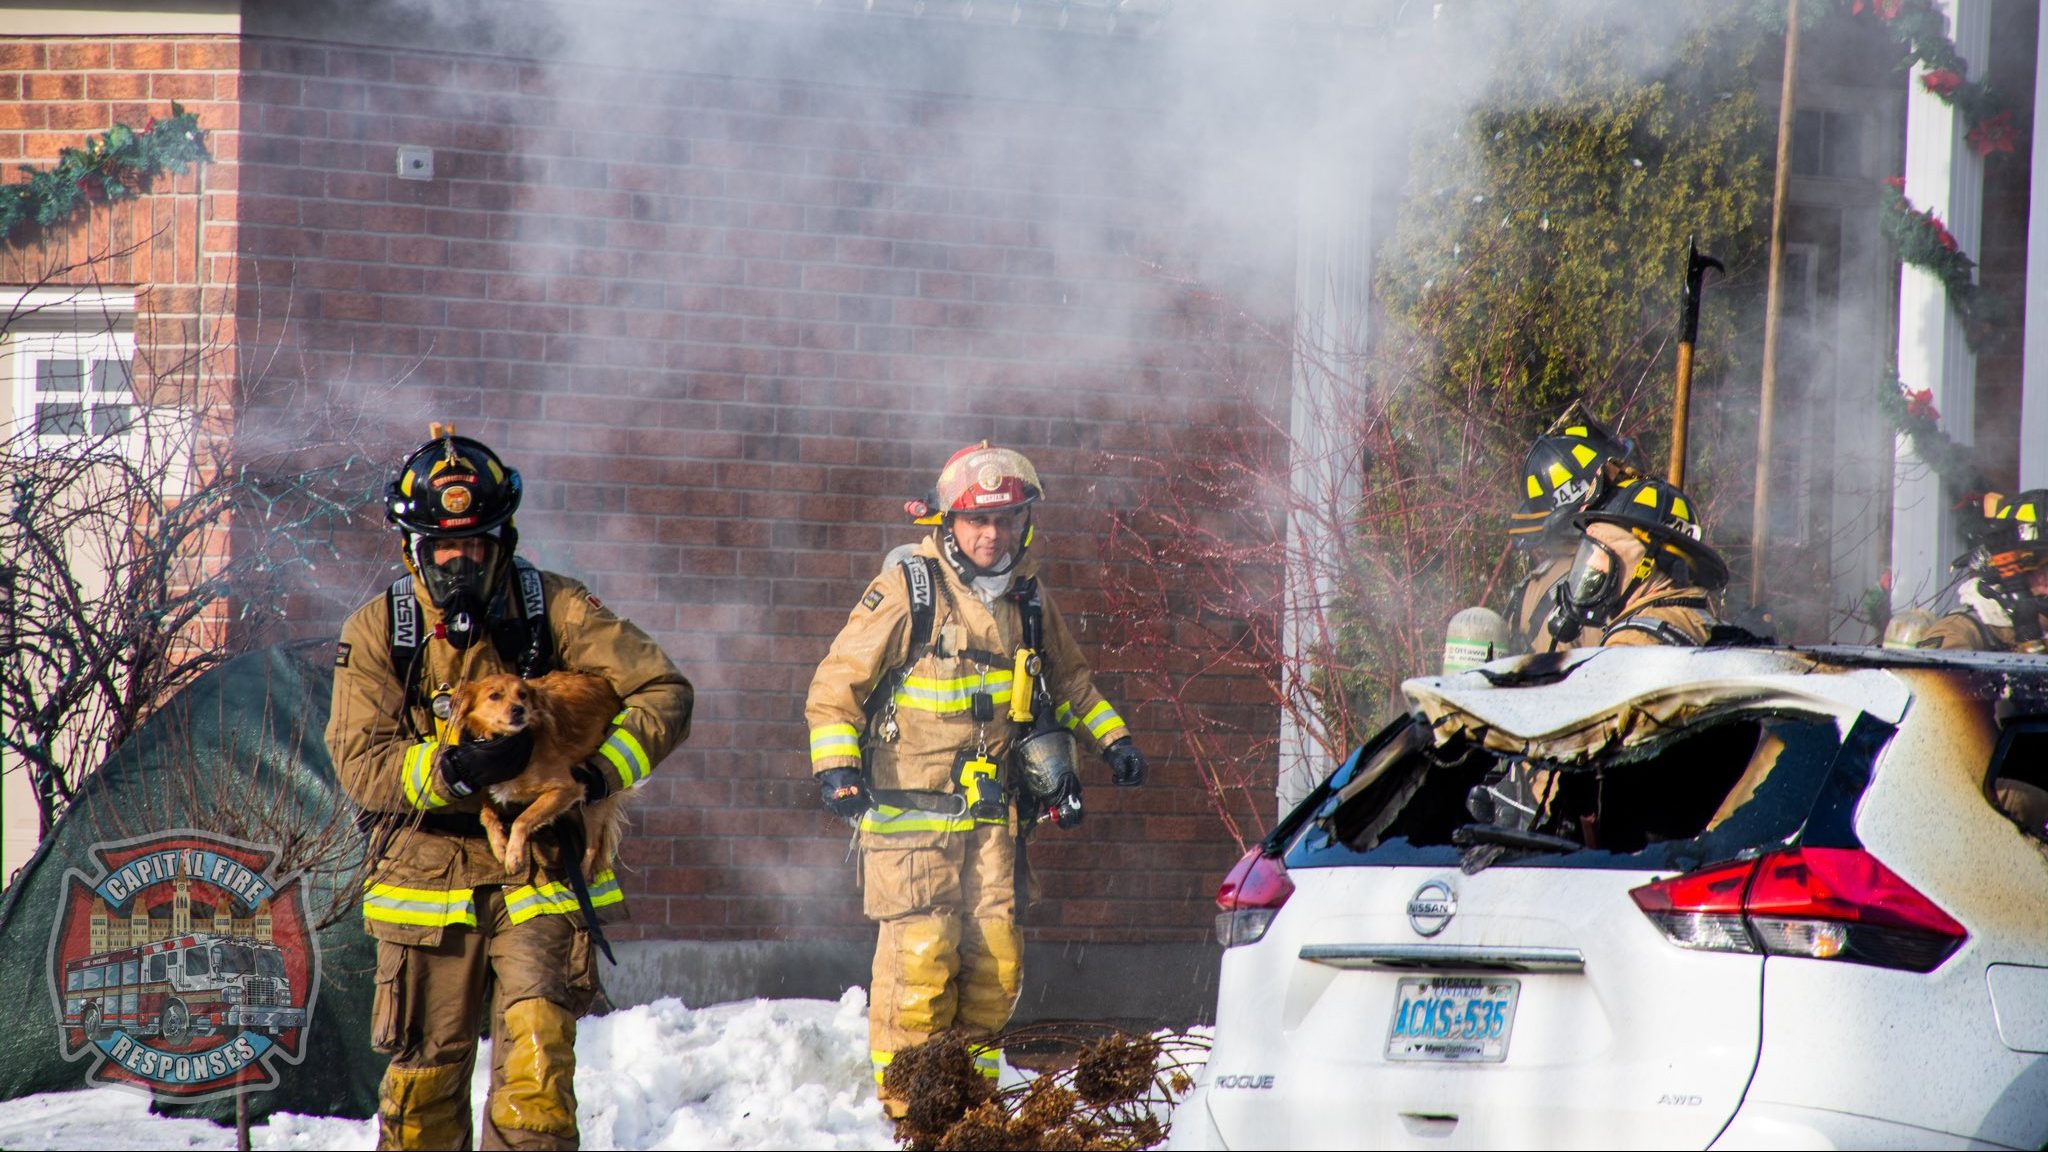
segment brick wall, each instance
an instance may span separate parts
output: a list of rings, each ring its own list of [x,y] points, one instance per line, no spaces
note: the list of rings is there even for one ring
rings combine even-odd
[[[0,249],[0,282],[132,285],[145,289],[138,301],[138,344],[154,349],[188,349],[211,340],[230,347],[233,342],[234,215],[240,48],[237,38],[209,37],[25,39],[0,38],[0,168],[14,181],[23,165],[42,167],[56,163],[59,153],[121,123],[140,129],[176,102],[199,115],[219,164],[181,176],[159,179],[146,197],[120,205],[97,207],[66,227]],[[232,362],[214,361],[217,375],[233,376]],[[188,362],[172,351],[161,357],[165,364]]]
[[[486,438],[527,476],[526,552],[577,576],[660,639],[700,689],[695,733],[635,801],[638,834],[627,850],[638,935],[713,939],[857,934],[861,930],[844,829],[821,813],[807,771],[801,699],[815,664],[889,546],[914,537],[897,511],[958,445],[987,436],[1033,457],[1051,492],[1039,523],[1051,588],[1092,652],[1101,636],[1104,510],[1129,496],[1130,454],[1169,454],[1192,430],[1249,423],[1248,389],[1285,381],[1286,358],[1231,316],[1245,302],[1258,320],[1285,319],[1289,251],[1252,260],[1192,219],[1181,190],[1208,156],[1161,143],[1159,114],[1124,108],[568,65],[545,69],[520,59],[251,36],[243,45],[239,220],[246,351],[283,347],[266,387],[307,385],[354,398],[394,460],[438,417]],[[1041,835],[1033,852],[1049,902],[1031,917],[1040,940],[1192,940],[1206,933],[1214,884],[1235,856],[1175,739],[1112,666],[1100,680],[1161,768],[1149,789],[1115,793],[1092,761],[1089,823],[1079,832]],[[303,630],[317,635],[392,572],[390,539],[369,524],[347,546],[381,567],[339,572],[294,603]],[[436,178],[416,183],[392,175],[397,144],[432,146]],[[1231,286],[1221,304],[1148,267],[1148,259]],[[1250,684],[1226,704],[1251,731],[1272,723]],[[1289,236],[1283,212],[1256,224]]]
[[[218,35],[148,38],[0,39],[0,169],[11,183],[23,167],[45,168],[59,161],[60,153],[121,124],[140,130],[178,104],[199,115],[218,165],[159,177],[136,199],[94,205],[58,228],[17,232],[12,243],[0,246],[0,317],[2,326],[26,287],[135,288],[136,385],[140,391],[162,405],[199,403],[225,415],[237,375],[234,276],[235,157],[239,114],[239,39]],[[175,592],[220,567],[227,555],[227,524],[192,541]],[[218,646],[230,627],[225,605],[204,611],[181,635],[173,654],[188,644]],[[103,334],[108,318],[86,314],[77,321],[85,335]],[[95,555],[113,542],[92,538],[72,541],[79,553]]]

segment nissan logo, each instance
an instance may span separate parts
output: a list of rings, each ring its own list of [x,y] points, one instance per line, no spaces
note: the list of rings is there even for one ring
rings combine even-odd
[[[1414,931],[1423,937],[1432,937],[1443,931],[1455,914],[1457,906],[1455,896],[1447,884],[1440,881],[1430,881],[1421,886],[1409,900],[1407,906],[1408,919]]]

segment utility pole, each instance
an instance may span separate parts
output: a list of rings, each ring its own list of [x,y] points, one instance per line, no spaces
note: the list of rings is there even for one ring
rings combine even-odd
[[[1785,223],[1791,165],[1791,148],[1796,115],[1795,93],[1800,32],[1800,0],[1787,0],[1787,17],[1779,115],[1775,178],[1772,204],[1755,481],[1752,515],[1750,607],[1760,606],[1765,595],[1765,551],[1768,537],[1777,363],[1781,331],[1782,277],[1785,237]]]

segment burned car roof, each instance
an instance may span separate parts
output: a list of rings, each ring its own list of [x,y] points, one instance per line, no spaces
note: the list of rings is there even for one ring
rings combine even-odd
[[[2002,654],[1903,651],[1864,647],[1754,648],[1636,647],[1581,650],[1498,661],[1459,675],[1413,678],[1402,685],[1414,713],[1434,731],[1439,744],[1459,736],[1495,751],[1561,762],[1581,761],[1611,748],[1637,745],[1730,709],[1777,707],[1849,717],[1864,713],[1893,726],[1901,723],[1917,693],[1941,685],[1944,698],[1964,697],[2032,712],[2048,701],[2048,658]]]

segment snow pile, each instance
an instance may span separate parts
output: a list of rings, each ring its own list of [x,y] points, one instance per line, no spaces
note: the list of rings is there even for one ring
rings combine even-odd
[[[896,1148],[872,1088],[864,991],[855,987],[838,1001],[758,1000],[692,1010],[671,998],[580,1022],[576,1083],[584,1148],[594,1149]],[[140,1094],[105,1088],[0,1102],[0,1149],[232,1149],[235,1132],[204,1121],[153,1117]],[[368,1149],[375,1144],[375,1122],[280,1114],[253,1129],[253,1144],[260,1149]],[[490,1055],[487,1044],[479,1054],[473,1097],[480,1117]]]
[[[873,1089],[864,991],[854,987],[838,1001],[759,1000],[692,1010],[671,998],[581,1024],[576,1085],[584,1145],[595,1149],[896,1148]]]

